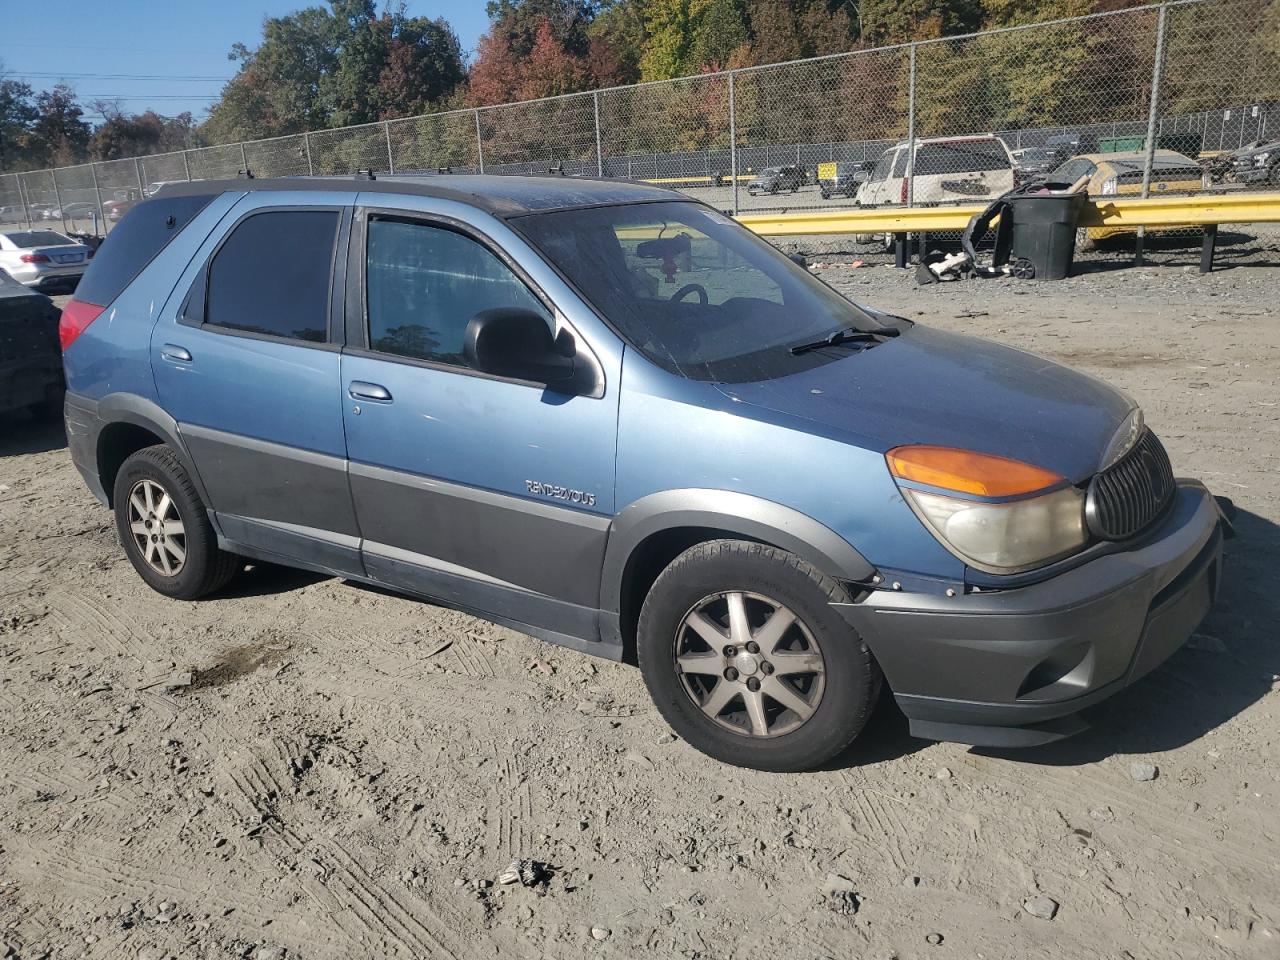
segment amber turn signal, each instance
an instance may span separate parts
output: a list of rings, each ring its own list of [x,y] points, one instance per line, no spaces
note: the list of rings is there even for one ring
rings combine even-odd
[[[957,492],[987,497],[1008,497],[1034,493],[1063,482],[1064,478],[1050,471],[1016,460],[961,449],[927,445],[898,446],[885,454],[890,471],[897,478]]]

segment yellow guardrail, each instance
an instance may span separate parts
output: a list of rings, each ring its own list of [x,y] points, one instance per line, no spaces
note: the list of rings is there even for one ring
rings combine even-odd
[[[1172,197],[1128,198],[1101,198],[1089,201],[1081,212],[1079,226],[1135,229],[1139,227],[1204,226],[1232,223],[1280,222],[1280,192],[1253,193],[1239,192]],[[795,236],[829,234],[920,233],[963,230],[973,215],[986,209],[987,203],[923,207],[884,207],[783,213],[741,214],[737,219],[754,232],[768,236]]]

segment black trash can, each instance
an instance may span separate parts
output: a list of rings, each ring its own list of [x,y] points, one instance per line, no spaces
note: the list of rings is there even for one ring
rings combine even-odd
[[[1064,187],[1054,191],[1055,184],[1044,184],[1038,192],[1009,195],[1006,200],[1009,206],[1010,226],[1010,262],[1017,268],[1020,261],[1030,264],[1032,278],[1039,280],[1058,280],[1070,276],[1073,263],[1076,231],[1080,213],[1087,198],[1086,192],[1067,193]]]

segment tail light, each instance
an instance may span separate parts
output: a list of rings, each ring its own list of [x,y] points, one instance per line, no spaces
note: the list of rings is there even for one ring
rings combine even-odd
[[[59,335],[61,348],[64,353],[70,346],[98,316],[102,314],[105,308],[98,305],[73,299],[64,306],[59,323]]]
[[[904,204],[907,202],[908,196],[908,178],[904,177],[902,180],[900,190],[900,202]]]
[[[35,253],[33,254],[22,254],[19,259],[23,263],[31,264],[46,263],[51,262],[49,257],[43,254]]]

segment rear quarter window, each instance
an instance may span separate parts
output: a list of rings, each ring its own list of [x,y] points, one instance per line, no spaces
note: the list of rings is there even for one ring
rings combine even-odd
[[[195,195],[153,199],[139,204],[129,211],[102,243],[76,289],[75,299],[105,307],[109,305],[177,234],[213,199],[216,194]]]

